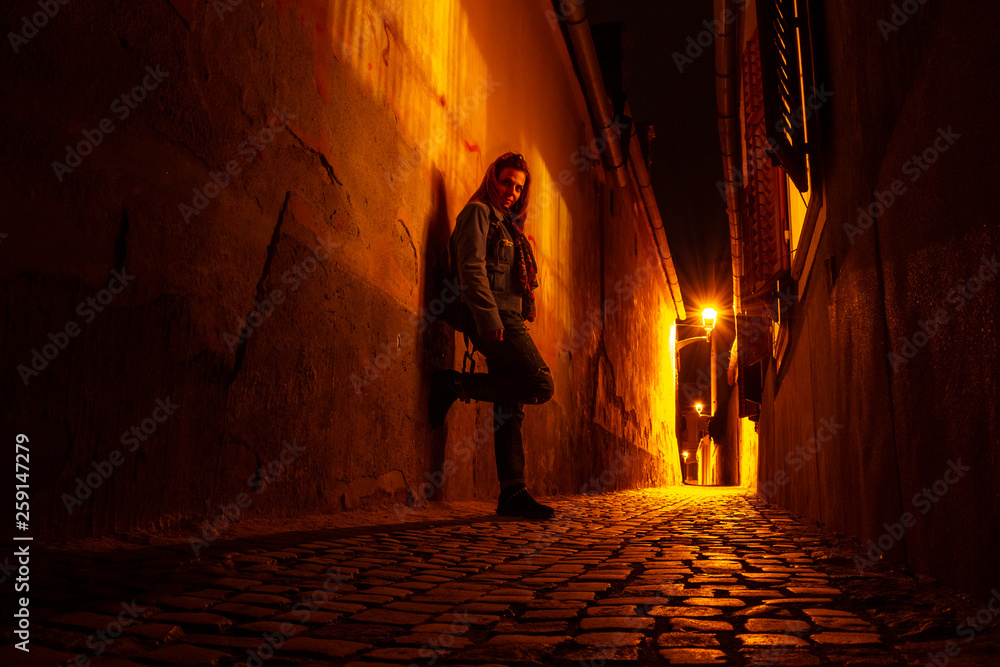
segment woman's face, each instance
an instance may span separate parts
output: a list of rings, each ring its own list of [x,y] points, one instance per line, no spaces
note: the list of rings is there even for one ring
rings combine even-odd
[[[526,176],[525,172],[511,167],[507,167],[502,169],[498,176],[498,181],[500,185],[501,199],[501,204],[506,210],[510,210],[513,205],[518,201],[524,188],[526,180]]]

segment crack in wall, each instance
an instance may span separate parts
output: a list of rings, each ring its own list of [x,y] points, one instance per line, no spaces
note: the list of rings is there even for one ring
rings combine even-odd
[[[412,235],[410,231],[403,220],[397,218],[397,222],[402,226],[405,232],[413,253],[414,271],[414,280],[415,284],[419,282],[418,270],[419,264],[417,250],[414,243]]]
[[[621,420],[621,432],[620,437],[628,439],[628,427],[631,421],[638,429],[638,417],[634,409],[628,408],[625,400],[617,391],[616,371],[604,342],[604,334],[602,330],[597,352],[595,356],[597,377],[595,378],[592,402],[592,411],[591,420],[595,419],[599,411],[598,400],[599,395],[603,394],[603,398],[610,409],[609,414],[613,410],[620,414]],[[608,428],[611,424],[605,424],[604,428]]]
[[[151,130],[163,137],[169,144],[179,146],[185,150],[193,157],[202,163],[209,172],[217,169],[211,165],[207,159],[198,153],[190,146],[186,143],[175,139],[151,122],[147,125]]]
[[[291,192],[289,189],[286,194],[270,241],[267,250],[267,254],[260,278],[255,289],[254,302],[247,314],[247,322],[240,336],[240,341],[236,350],[233,371],[229,382],[230,386],[235,380],[241,368],[249,338],[248,330],[250,317],[256,309],[256,304],[264,299],[266,295],[266,286],[271,264],[276,253],[277,246],[280,238],[281,228],[290,200]]]
[[[285,128],[298,142],[305,150],[317,156],[325,169],[332,183],[342,186],[344,185],[337,177],[332,167],[326,157],[323,153],[312,148],[289,127],[286,124]]]
[[[382,52],[382,58],[385,65],[387,68],[389,65],[389,56],[391,44],[391,37],[396,36],[387,22],[383,21],[383,26],[386,36],[387,43],[385,48]]]
[[[190,32],[190,26],[186,18],[184,17],[171,0],[167,0],[167,3],[181,21],[186,29]]]

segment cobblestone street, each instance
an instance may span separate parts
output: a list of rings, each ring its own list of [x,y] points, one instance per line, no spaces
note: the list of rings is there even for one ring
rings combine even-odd
[[[858,572],[847,544],[737,490],[684,487],[554,499],[557,519],[542,523],[500,519],[480,503],[433,514],[422,510],[391,524],[240,536],[222,534],[195,558],[189,542],[104,551],[36,552],[32,562],[31,653],[14,650],[9,629],[0,653],[2,665],[250,665],[394,665],[573,664],[597,667],[614,664],[839,665],[998,665],[996,628],[980,613],[980,631],[960,624],[987,609],[988,591],[978,601],[954,596],[933,584],[877,567]]]

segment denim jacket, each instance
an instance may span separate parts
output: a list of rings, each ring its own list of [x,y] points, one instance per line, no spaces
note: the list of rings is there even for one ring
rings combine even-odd
[[[453,275],[457,275],[462,288],[462,301],[469,306],[479,336],[503,328],[499,314],[502,309],[521,313],[521,295],[515,289],[512,273],[515,252],[513,240],[503,221],[504,215],[497,207],[481,202],[472,202],[465,207],[457,217],[455,229],[451,236],[450,247]]]

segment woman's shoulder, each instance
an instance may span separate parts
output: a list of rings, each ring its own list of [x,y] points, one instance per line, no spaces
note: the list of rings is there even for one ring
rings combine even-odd
[[[492,206],[486,202],[478,201],[471,201],[462,209],[457,218],[458,221],[467,220],[476,220],[482,223],[492,221],[496,216]]]
[[[471,215],[469,214],[490,215],[492,207],[488,203],[481,201],[470,201],[465,206],[460,214]]]

